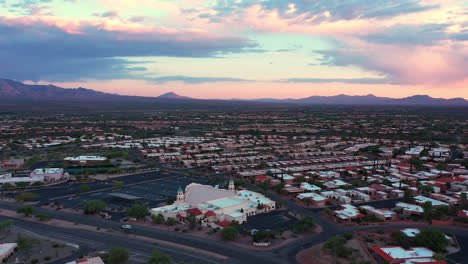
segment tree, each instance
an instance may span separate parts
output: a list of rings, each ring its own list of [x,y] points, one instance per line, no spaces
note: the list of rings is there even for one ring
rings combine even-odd
[[[432,193],[434,191],[434,187],[430,185],[425,185],[421,186],[421,189],[423,193]]]
[[[434,228],[428,228],[423,230],[415,236],[415,241],[418,246],[427,247],[436,252],[443,252],[449,244],[449,242],[446,238],[444,233],[438,229]]]
[[[119,247],[112,247],[109,252],[108,260],[107,263],[110,264],[121,264],[126,263],[129,258],[129,254],[127,250],[123,248]]]
[[[48,215],[43,213],[39,213],[34,216],[39,219],[41,221],[46,221],[51,219],[52,218]]]
[[[261,230],[257,230],[253,235],[253,241],[258,242],[265,241],[269,239],[271,239],[275,237],[275,235],[272,231],[268,230],[263,230],[263,229]]]
[[[159,215],[153,215],[151,216],[153,223],[157,224],[161,224],[164,223],[164,219],[165,220],[163,215],[161,214],[157,214]]]
[[[166,219],[166,224],[170,226],[172,226],[176,224],[177,224],[177,220],[175,218],[169,217]]]
[[[237,229],[235,227],[229,226],[225,226],[227,227],[224,227],[221,233],[221,235],[222,239],[228,241],[232,241],[236,239],[239,233]]]
[[[411,248],[409,247],[413,246],[413,239],[407,236],[407,235],[400,231],[396,231],[392,232],[392,239],[394,239],[398,244],[400,246],[406,249]]]
[[[140,219],[140,218],[144,218],[148,212],[148,210],[145,206],[141,205],[133,205],[127,212],[128,216],[133,217]]]
[[[90,186],[86,185],[87,184],[83,184],[79,186],[79,191],[83,193],[83,192],[87,192],[91,190]]]
[[[112,183],[112,187],[114,188],[118,188],[116,189],[121,188],[124,186],[124,182],[120,181],[115,181]]]
[[[14,221],[12,220],[6,220],[1,222],[0,223],[0,232],[2,232],[6,230],[9,230],[12,225]]]
[[[423,207],[423,214],[424,218],[426,218],[430,223],[432,220],[433,214],[434,212],[432,204],[430,201],[428,201],[424,203],[422,207]]]
[[[292,226],[292,230],[297,233],[303,233],[308,232],[315,228],[315,222],[313,218],[311,217],[305,217],[300,220]]]
[[[90,200],[88,201],[87,201],[84,207],[84,213],[87,214],[94,214],[106,208],[106,203],[100,200]]]
[[[38,198],[39,196],[38,194],[30,192],[23,192],[19,194],[14,198],[19,202],[21,202],[33,200]]]
[[[352,254],[352,249],[345,247],[346,240],[345,238],[340,236],[330,238],[324,245],[324,250],[328,251],[329,252],[334,256],[342,257],[343,258],[347,258],[351,256]]]
[[[171,264],[172,262],[171,257],[162,253],[161,252],[157,250],[153,250],[152,254],[149,260],[148,259],[148,264]]]
[[[415,202],[414,196],[411,191],[412,190],[406,189],[404,193],[404,195],[403,202],[412,204],[413,203]]]
[[[34,246],[34,245],[38,243],[38,241],[37,240],[33,238],[23,237],[19,236],[16,242],[18,246],[18,249],[24,251],[29,255],[30,251]]]
[[[2,189],[10,189],[14,187],[13,185],[9,183],[6,183],[2,185]]]
[[[17,209],[17,211],[18,214],[24,214],[25,216],[29,216],[33,214],[34,212],[34,208],[31,206],[24,206]]]

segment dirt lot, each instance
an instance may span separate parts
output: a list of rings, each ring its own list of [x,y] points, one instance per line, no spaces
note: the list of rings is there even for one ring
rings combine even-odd
[[[46,263],[66,257],[74,253],[78,249],[70,245],[65,244],[61,242],[53,241],[37,236],[36,235],[12,228],[10,231],[4,231],[0,233],[0,243],[18,243],[18,250],[4,263]],[[15,261],[19,259],[19,262]]]

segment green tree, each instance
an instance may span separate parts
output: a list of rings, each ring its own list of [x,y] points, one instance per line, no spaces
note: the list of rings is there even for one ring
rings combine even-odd
[[[165,254],[164,254],[157,250],[153,250],[152,254],[150,258],[147,263],[150,264],[171,264],[172,262],[171,257]]]
[[[175,218],[169,217],[166,219],[166,224],[170,226],[172,226],[176,224],[177,224],[177,220]]]
[[[263,229],[255,232],[253,236],[253,241],[256,242],[266,241],[267,240],[272,239],[276,236],[275,235],[272,231],[268,230],[263,230]]]
[[[29,255],[30,254],[30,250],[39,242],[37,240],[33,238],[23,237],[19,236],[16,242],[19,250],[24,251]]]
[[[157,214],[159,215],[153,215],[151,216],[153,223],[157,224],[161,224],[164,223],[164,219],[165,220],[163,215],[161,214]]]
[[[114,188],[117,188],[118,189],[123,187],[124,186],[124,182],[120,181],[114,181],[112,184],[113,189]]]
[[[87,201],[84,207],[84,213],[87,214],[94,214],[106,208],[106,203],[100,200],[90,200],[88,201]]]
[[[34,208],[31,206],[24,206],[17,209],[17,211],[18,214],[24,214],[25,216],[29,216],[33,214],[34,212]]]
[[[127,250],[123,248],[119,247],[112,247],[109,252],[108,260],[107,263],[110,264],[122,264],[127,262],[129,258],[129,254]]]
[[[436,252],[443,252],[449,244],[449,242],[446,238],[444,233],[438,229],[434,228],[429,228],[422,230],[420,233],[415,236],[415,241],[418,246],[427,247]]]
[[[39,219],[41,221],[46,221],[51,219],[52,218],[48,215],[43,213],[39,213],[34,216]]]
[[[323,248],[327,251],[334,256],[345,258],[351,257],[352,253],[352,249],[345,247],[346,239],[343,237],[339,236],[335,236],[326,241]]]
[[[406,249],[412,247],[414,242],[412,238],[408,237],[407,235],[400,231],[395,231],[393,232],[392,233],[392,239],[394,239],[397,243],[400,246]]]
[[[33,200],[38,198],[39,196],[38,194],[30,192],[23,192],[19,194],[14,198],[19,202],[21,202]]]
[[[404,195],[403,202],[413,204],[415,201],[414,196],[411,191],[412,190],[406,189],[404,193]]]
[[[90,186],[86,185],[87,184],[83,184],[79,186],[79,191],[83,193],[83,192],[87,192],[91,190]]]
[[[311,217],[307,217],[303,218],[293,225],[291,229],[295,232],[298,233],[303,233],[311,231],[316,227],[315,222],[313,218]]]
[[[434,211],[432,204],[430,201],[428,201],[424,203],[422,207],[423,207],[423,214],[424,218],[431,222],[433,217]]]
[[[10,189],[14,187],[13,185],[9,183],[6,183],[2,185],[2,189]]]
[[[231,226],[228,226],[224,227],[221,233],[221,235],[222,239],[228,241],[232,241],[236,239],[239,233],[237,229],[235,227]]]
[[[2,232],[6,230],[9,230],[11,227],[14,221],[12,220],[5,220],[1,222],[0,223],[0,232]]]
[[[127,212],[128,216],[133,217],[140,219],[140,218],[144,218],[148,212],[148,210],[145,206],[141,205],[133,205]]]

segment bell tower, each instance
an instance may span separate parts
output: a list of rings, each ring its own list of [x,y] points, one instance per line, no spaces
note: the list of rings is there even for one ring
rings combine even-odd
[[[235,191],[235,187],[234,180],[230,179],[229,182],[228,189],[229,191],[233,191],[233,192]]]
[[[176,199],[177,203],[180,203],[185,201],[185,196],[183,191],[181,187],[180,186],[177,192],[177,197]]]

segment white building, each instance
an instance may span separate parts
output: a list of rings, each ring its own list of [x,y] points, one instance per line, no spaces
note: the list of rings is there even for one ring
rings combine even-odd
[[[185,192],[179,187],[175,204],[151,209],[151,214],[154,215],[162,214],[166,219],[170,217],[178,219],[182,223],[186,222],[189,215],[194,216],[202,225],[213,226],[219,225],[220,222],[227,222],[236,221],[240,223],[247,223],[247,216],[257,215],[256,214],[268,212],[275,209],[275,202],[267,198],[261,194],[246,190],[236,191],[234,187],[234,181],[230,180],[228,189],[219,189],[212,186],[193,183],[185,187]]]
[[[13,255],[15,248],[17,248],[17,243],[2,243],[4,244],[0,244],[0,261],[3,261],[8,258],[12,255]]]
[[[30,176],[33,177],[43,177],[44,181],[49,183],[65,181],[69,179],[70,175],[63,170],[65,169],[59,168],[38,168],[31,172]]]
[[[44,177],[43,176],[39,176],[19,177],[15,177],[10,173],[6,174],[0,175],[0,184],[12,184],[14,185],[18,183],[27,183],[31,184],[37,182],[42,182],[44,181]]]

